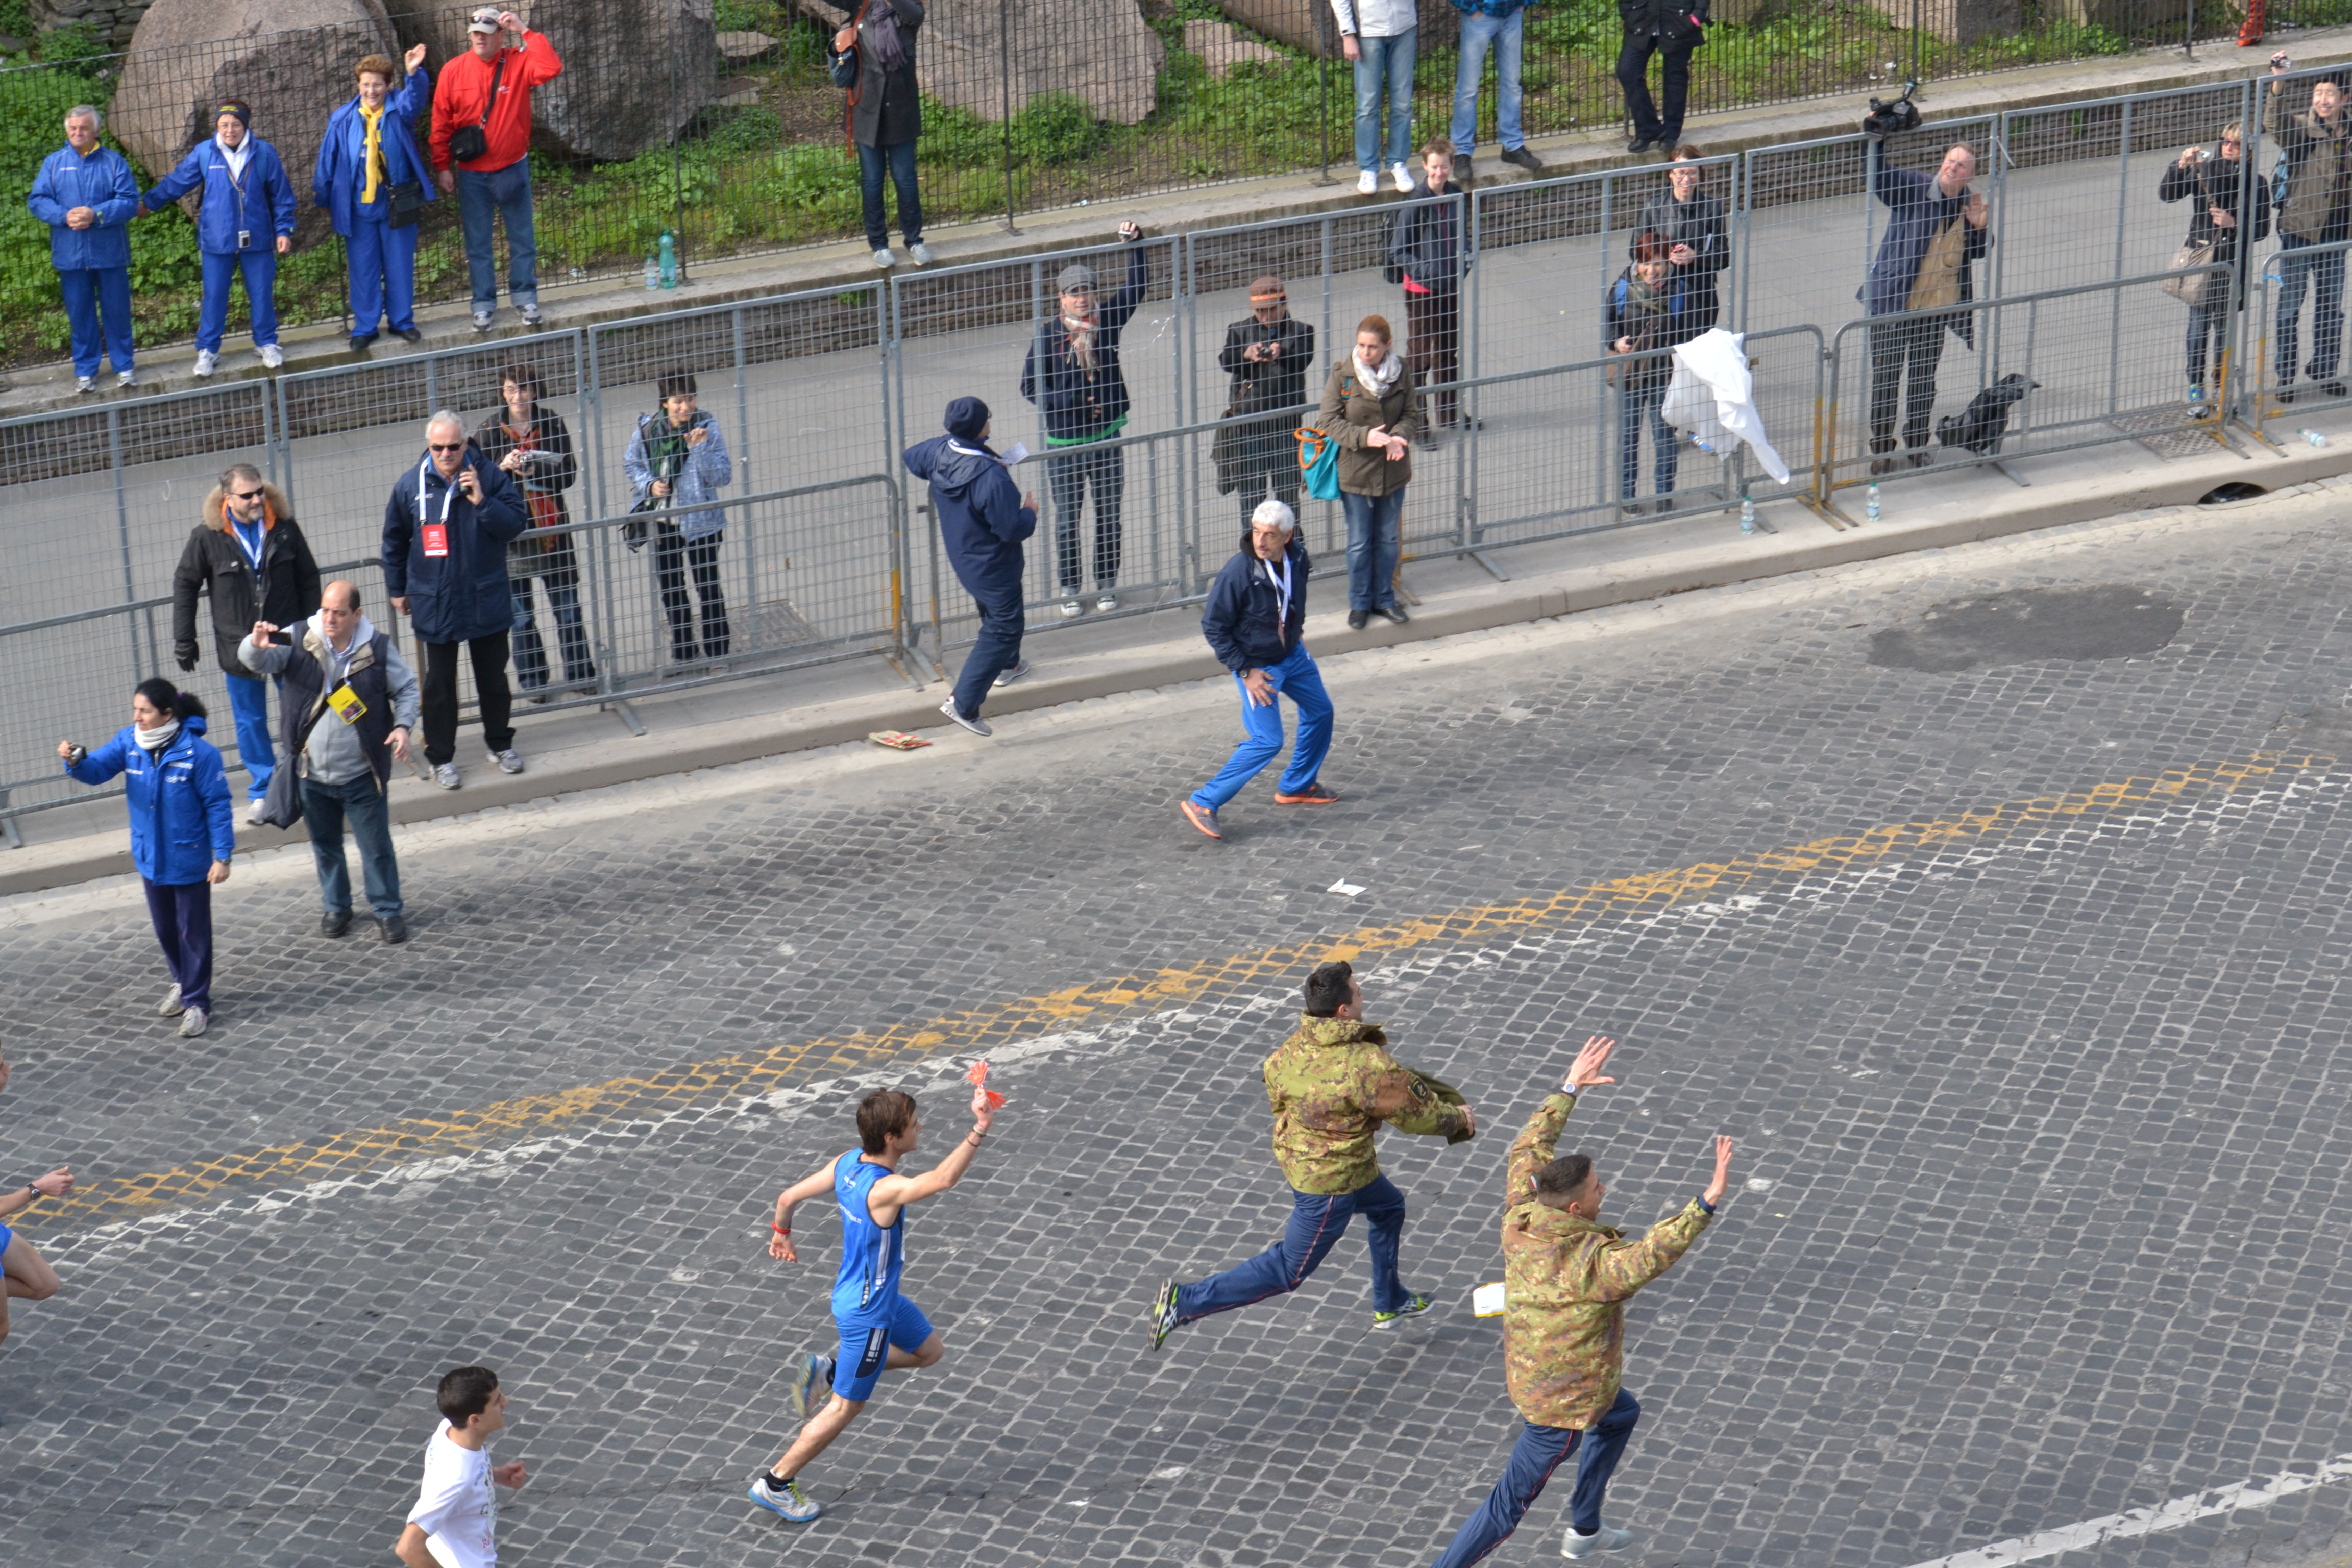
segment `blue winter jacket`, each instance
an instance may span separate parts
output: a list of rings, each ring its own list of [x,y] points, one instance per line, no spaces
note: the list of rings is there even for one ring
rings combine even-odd
[[[976,600],[990,601],[1009,594],[1019,598],[1024,573],[1023,542],[1033,535],[1038,520],[1034,510],[1022,505],[1014,483],[1001,459],[990,448],[941,435],[906,449],[903,459],[915,478],[927,481],[947,554],[957,577]]]
[[[313,205],[330,212],[335,233],[349,238],[362,206],[359,196],[365,186],[366,127],[356,95],[331,113],[318,153],[312,192]],[[433,177],[415,142],[412,124],[431,101],[430,77],[421,67],[411,72],[401,90],[387,97],[380,140],[386,170],[376,198],[379,206],[387,200],[388,185],[413,182],[421,185],[424,200],[434,200],[436,191]]]
[[[205,881],[215,860],[229,860],[235,849],[235,829],[230,794],[220,752],[205,739],[205,719],[191,716],[158,760],[137,745],[134,728],[127,726],[78,763],[65,763],[65,771],[83,784],[101,784],[124,775],[133,862],[142,879],[160,885],[184,885]]]
[[[728,513],[722,509],[690,510],[698,504],[717,501],[718,490],[732,483],[731,462],[721,429],[709,411],[698,410],[684,427],[672,426],[666,413],[658,411],[640,416],[622,462],[636,503],[651,499],[650,486],[663,476],[656,471],[657,445],[665,435],[686,435],[699,427],[709,432],[700,444],[683,449],[665,507],[666,515],[688,541],[700,540],[721,532],[727,524]]]
[[[1483,15],[1506,19],[1536,3],[1536,0],[1453,0],[1455,9],[1466,15]]]
[[[510,630],[513,618],[512,595],[507,571],[507,546],[530,525],[527,505],[510,478],[469,443],[465,458],[478,474],[483,500],[478,508],[459,487],[445,480],[426,453],[394,483],[385,511],[381,551],[387,597],[409,599],[409,616],[417,637],[428,643],[453,644]],[[424,525],[442,522],[446,503],[446,554],[428,556]]]
[[[196,232],[201,251],[217,255],[274,250],[277,237],[292,237],[295,226],[295,193],[279,157],[268,143],[247,134],[245,144],[249,150],[242,181],[232,178],[226,155],[214,138],[202,142],[145,195],[143,202],[151,213],[200,188]]]
[[[99,147],[85,159],[68,144],[48,155],[35,177],[26,204],[33,216],[50,226],[52,265],[59,271],[126,268],[131,264],[127,226],[139,204],[139,184],[124,156],[111,148]],[[91,206],[99,216],[92,228],[77,230],[67,226],[67,214],[77,206]]]
[[[1286,552],[1290,591],[1287,615],[1281,614],[1281,599],[1268,566],[1256,556],[1250,536],[1244,532],[1239,552],[1228,560],[1212,582],[1202,618],[1202,634],[1219,660],[1234,673],[1278,665],[1300,646],[1311,563],[1300,531],[1294,531]]]

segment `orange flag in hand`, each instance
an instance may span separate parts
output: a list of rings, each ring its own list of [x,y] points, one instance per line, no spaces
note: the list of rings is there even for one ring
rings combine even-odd
[[[996,1091],[985,1089],[985,1082],[989,1070],[989,1063],[984,1058],[975,1062],[965,1075],[966,1081],[976,1087],[982,1088],[986,1095],[987,1103],[991,1110],[1002,1108],[1006,1102],[1005,1098]]]

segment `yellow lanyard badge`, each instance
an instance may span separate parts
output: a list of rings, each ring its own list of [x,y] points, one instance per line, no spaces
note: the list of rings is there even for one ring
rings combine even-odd
[[[347,725],[355,724],[367,711],[365,705],[358,697],[349,683],[345,682],[328,694],[327,701]]]

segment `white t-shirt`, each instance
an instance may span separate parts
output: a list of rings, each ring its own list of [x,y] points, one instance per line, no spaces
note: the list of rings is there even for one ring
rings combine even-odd
[[[426,1531],[428,1551],[444,1568],[493,1568],[497,1556],[494,1541],[497,1510],[488,1449],[470,1450],[452,1441],[446,1422],[428,1442],[419,1500],[406,1520]]]

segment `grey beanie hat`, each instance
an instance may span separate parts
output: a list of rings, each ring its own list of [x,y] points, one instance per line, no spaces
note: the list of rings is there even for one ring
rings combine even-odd
[[[1095,289],[1097,286],[1097,275],[1091,268],[1082,264],[1074,264],[1064,268],[1057,276],[1056,286],[1058,291],[1064,293]]]

